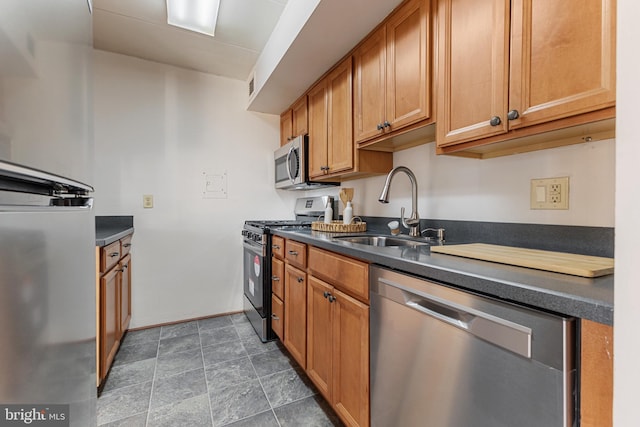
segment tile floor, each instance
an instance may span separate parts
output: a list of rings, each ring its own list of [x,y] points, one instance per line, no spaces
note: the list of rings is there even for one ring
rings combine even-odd
[[[98,401],[98,425],[111,427],[202,426],[275,426],[341,426],[340,421],[295,362],[288,355],[279,342],[261,343],[243,313],[188,322],[127,333],[115,360]]]

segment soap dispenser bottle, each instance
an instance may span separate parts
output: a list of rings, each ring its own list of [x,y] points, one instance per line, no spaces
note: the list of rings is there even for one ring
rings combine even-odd
[[[347,201],[346,207],[344,208],[343,213],[343,223],[348,225],[352,222],[353,218],[353,211],[351,203],[351,201]]]
[[[333,215],[332,202],[331,198],[329,198],[326,205],[324,213],[324,223],[326,224],[330,224],[332,223]]]

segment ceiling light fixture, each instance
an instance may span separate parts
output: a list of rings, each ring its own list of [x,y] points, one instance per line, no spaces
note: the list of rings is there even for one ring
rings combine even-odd
[[[220,0],[166,0],[167,8],[167,24],[208,35],[213,37],[218,15]]]

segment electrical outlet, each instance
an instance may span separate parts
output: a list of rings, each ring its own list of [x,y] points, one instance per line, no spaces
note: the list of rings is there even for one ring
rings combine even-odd
[[[153,195],[143,195],[143,208],[153,208]]]
[[[568,203],[569,195],[569,177],[560,177],[556,178],[532,179],[530,193],[530,209],[558,209],[565,210],[569,209]]]

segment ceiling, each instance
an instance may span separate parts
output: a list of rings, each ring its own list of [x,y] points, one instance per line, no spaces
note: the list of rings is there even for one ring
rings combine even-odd
[[[215,38],[167,25],[166,0],[93,0],[93,22],[94,48],[118,53],[240,80],[246,80],[264,46],[271,34],[288,0],[221,0]]]
[[[276,114],[280,114],[322,75],[361,40],[399,4],[401,0],[221,0],[215,38],[171,26],[166,23],[166,0],[93,0],[93,38],[94,48],[235,79],[247,81],[247,110]],[[255,78],[256,91],[249,99],[248,82],[249,78]]]

